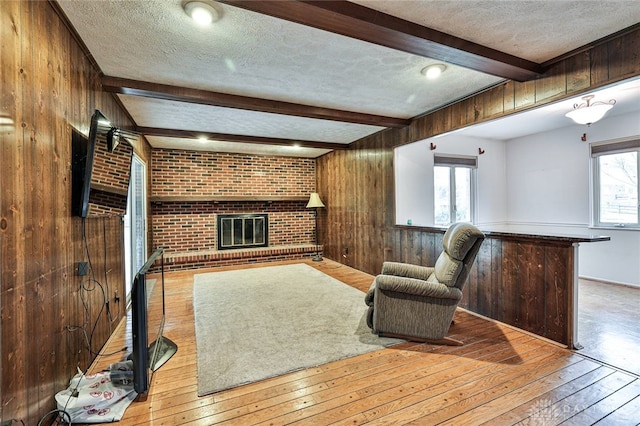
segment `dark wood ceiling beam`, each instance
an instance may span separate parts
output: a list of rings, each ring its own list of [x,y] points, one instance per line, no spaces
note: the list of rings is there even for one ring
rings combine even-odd
[[[198,131],[156,128],[144,127],[137,127],[136,131],[146,136],[154,136],[180,138],[197,139],[204,138],[211,140],[230,142],[286,146],[297,146],[307,148],[316,148],[334,150],[340,150],[349,149],[349,144],[332,143],[317,141],[299,140],[242,135],[228,134]]]
[[[302,1],[292,0],[288,1],[276,0],[221,0],[219,2],[335,33],[413,54],[438,60],[501,77],[517,81],[526,81],[538,77],[544,70],[539,64],[426,27],[347,1]]]
[[[410,119],[406,119],[374,115],[298,104],[252,97],[241,96],[184,87],[173,86],[108,76],[103,76],[102,81],[102,89],[107,92],[127,95],[140,96],[158,99],[239,109],[295,116],[384,127],[405,127],[410,123]]]

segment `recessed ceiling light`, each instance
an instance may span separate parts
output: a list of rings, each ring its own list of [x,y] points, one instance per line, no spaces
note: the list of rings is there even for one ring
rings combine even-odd
[[[442,64],[434,64],[421,69],[421,73],[426,76],[427,79],[435,79],[439,77],[446,69],[446,65]]]
[[[190,1],[185,3],[183,7],[186,13],[198,24],[202,26],[208,25],[216,21],[220,18],[220,14],[216,8],[212,5],[206,2],[200,1]]]

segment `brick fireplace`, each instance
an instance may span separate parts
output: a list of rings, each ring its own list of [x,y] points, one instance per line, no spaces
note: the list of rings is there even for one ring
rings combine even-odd
[[[271,260],[281,260],[312,256],[314,251],[314,222],[313,211],[305,208],[310,193],[315,192],[315,159],[309,159],[156,149],[152,151],[151,192],[151,220],[153,248],[164,247],[169,269],[176,269],[265,261],[265,255]],[[268,216],[268,224],[265,230],[265,247],[250,245],[219,250],[220,240],[218,218],[230,215],[246,216],[251,214],[259,214]],[[171,267],[172,259],[181,258],[182,266]]]

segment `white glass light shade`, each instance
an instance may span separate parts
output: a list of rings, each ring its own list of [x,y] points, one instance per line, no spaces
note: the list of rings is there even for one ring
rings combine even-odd
[[[318,193],[311,193],[309,201],[306,207],[309,208],[321,208],[325,207],[325,206],[321,200]]]
[[[611,109],[614,106],[611,104],[599,104],[582,107],[575,109],[565,114],[565,116],[571,119],[578,124],[584,124],[588,125],[596,122],[603,118],[607,111]]]

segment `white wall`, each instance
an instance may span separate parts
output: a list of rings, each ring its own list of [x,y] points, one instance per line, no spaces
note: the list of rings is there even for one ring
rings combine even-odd
[[[565,224],[587,226],[589,221],[589,144],[581,142],[576,130],[572,127],[511,140],[507,144],[507,214],[509,222],[522,223],[544,223],[560,225]]]
[[[433,197],[433,159],[428,142],[421,141],[402,146],[394,149],[394,156],[396,224],[407,224],[410,219],[413,226],[432,226],[434,218]]]
[[[396,195],[396,224],[406,224],[410,218],[413,226],[434,226],[433,160],[435,154],[465,155],[466,156],[478,156],[477,185],[478,192],[477,221],[479,225],[505,222],[507,213],[506,192],[505,143],[501,141],[466,137],[458,133],[454,133],[417,142],[396,148],[394,154],[394,164]],[[435,150],[430,150],[430,143],[437,145]],[[480,147],[486,152],[481,155],[477,154]]]
[[[587,243],[580,246],[579,272],[580,276],[607,281],[640,286],[640,231],[611,229],[595,229],[589,227],[591,214],[589,144],[633,136],[640,136],[640,120],[636,113],[602,119],[590,127],[575,125],[508,141],[506,145],[507,179],[507,221],[509,225],[537,228],[541,231],[583,235],[607,235],[611,237],[611,242]],[[586,143],[579,140],[583,133],[588,134]]]
[[[472,138],[459,133],[453,133],[395,148],[394,163],[396,186],[396,224],[406,224],[409,218],[415,226],[433,226],[433,157],[435,153],[478,156],[477,185],[478,189],[477,224],[489,228],[493,225],[507,225],[512,229],[530,230],[545,233],[582,235],[606,235],[612,237],[610,242],[586,243],[580,245],[579,273],[582,277],[640,286],[640,231],[613,229],[591,229],[591,205],[589,144],[640,135],[640,118],[634,113],[604,119],[590,126],[573,125],[504,142],[495,140]],[[429,147],[432,142],[438,147],[433,152]],[[478,155],[478,147],[485,150],[484,155]],[[587,142],[580,141],[585,132],[587,136]]]

